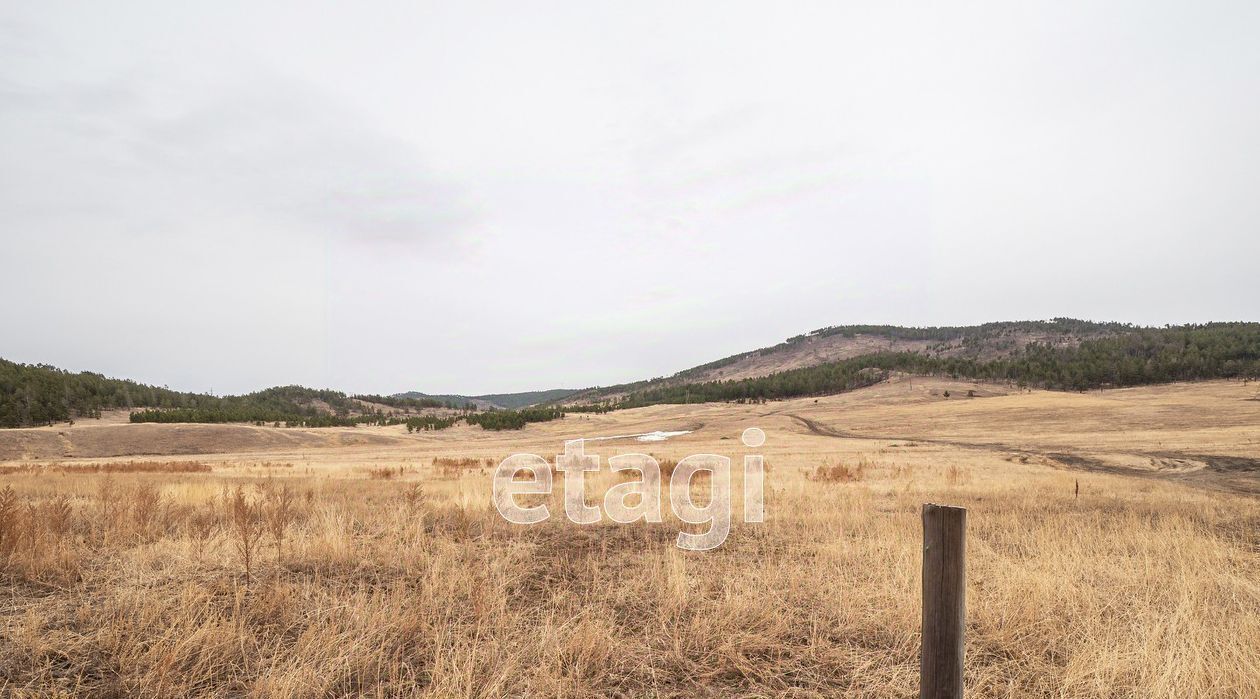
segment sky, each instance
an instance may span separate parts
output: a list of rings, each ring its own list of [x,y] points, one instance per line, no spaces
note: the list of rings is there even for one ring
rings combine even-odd
[[[1151,324],[1260,319],[1260,3],[1250,2],[508,2],[41,2],[0,5],[0,356],[221,395],[292,383],[357,392],[483,393],[603,385],[663,375],[824,326],[857,323],[949,325],[1062,316]]]

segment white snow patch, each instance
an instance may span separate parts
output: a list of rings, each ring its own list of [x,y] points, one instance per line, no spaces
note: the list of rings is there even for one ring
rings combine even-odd
[[[582,438],[576,441],[598,441],[635,438],[637,441],[652,442],[656,442],[665,441],[670,438],[691,433],[691,430],[677,431],[658,431],[651,432]]]

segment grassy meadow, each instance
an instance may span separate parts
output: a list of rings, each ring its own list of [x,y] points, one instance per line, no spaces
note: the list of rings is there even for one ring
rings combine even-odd
[[[920,504],[944,502],[969,508],[966,683],[972,697],[1248,697],[1260,695],[1260,504],[1234,473],[1199,474],[1258,455],[1260,402],[1248,402],[1239,384],[1207,383],[1082,396],[952,385],[956,400],[941,397],[948,385],[917,380],[843,396],[757,405],[664,406],[566,419],[507,434],[466,427],[412,436],[395,427],[357,431],[381,438],[339,445],[198,454],[14,459],[0,465],[0,690],[7,696],[489,697],[918,696]],[[522,527],[504,522],[489,503],[493,465],[516,450],[554,456],[567,438],[658,430],[692,430],[660,444],[627,439],[588,443],[588,454],[648,452],[667,460],[705,451],[732,456],[763,452],[768,466],[765,524],[743,524],[736,515],[728,542],[713,552],[690,553],[674,546],[681,525],[664,504],[664,523],[574,525],[564,520],[558,480],[549,521]],[[740,430],[753,424],[767,431],[767,444],[755,451],[739,444]],[[76,430],[116,430],[125,442],[127,425],[84,425],[62,436],[75,445]],[[619,482],[604,466],[591,494]]]

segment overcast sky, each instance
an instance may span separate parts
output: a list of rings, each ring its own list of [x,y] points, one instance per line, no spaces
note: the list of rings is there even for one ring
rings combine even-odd
[[[0,23],[0,356],[220,394],[291,383],[361,392],[493,392],[606,384],[661,375],[827,325],[858,323],[936,325],[1066,316],[1156,324],[1260,317],[1260,2],[710,2],[297,3],[61,2],[4,2]]]

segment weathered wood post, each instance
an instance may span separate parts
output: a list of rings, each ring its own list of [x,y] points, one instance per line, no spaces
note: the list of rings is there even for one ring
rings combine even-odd
[[[964,634],[965,624],[965,543],[966,509],[929,503],[922,506],[923,534],[922,585],[923,605],[922,610],[921,699],[962,699],[963,693]]]

